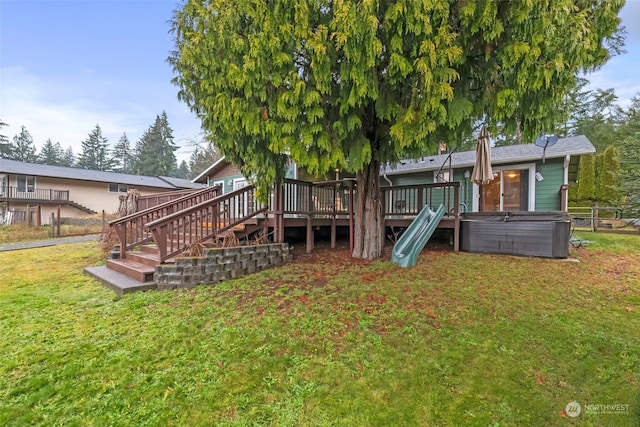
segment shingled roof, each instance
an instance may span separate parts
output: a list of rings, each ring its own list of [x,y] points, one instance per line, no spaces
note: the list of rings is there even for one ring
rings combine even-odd
[[[496,147],[491,148],[491,164],[495,165],[542,160],[543,149],[533,144],[520,144],[508,146]],[[595,146],[583,135],[560,138],[556,144],[546,149],[546,159],[563,157],[567,155],[576,156],[595,153]],[[394,165],[390,165],[384,168],[384,173],[388,175],[438,170],[446,162],[448,154],[426,156],[417,160],[406,160]],[[475,150],[462,152],[456,152],[451,155],[451,164],[453,168],[473,167],[475,160]]]
[[[144,176],[92,170],[40,164],[29,163],[5,159],[0,159],[0,173],[49,177],[86,181],[101,182],[120,184],[169,189],[167,190],[193,188],[191,181],[174,178]]]

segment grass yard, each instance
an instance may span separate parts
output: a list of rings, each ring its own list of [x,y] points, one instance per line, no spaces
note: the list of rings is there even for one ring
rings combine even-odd
[[[51,238],[51,229],[49,225],[39,227],[24,225],[12,225],[10,226],[0,226],[0,244],[4,244],[28,241],[41,240]],[[103,225],[98,225],[76,226],[74,225],[60,225],[60,237],[90,234],[97,234],[103,232]]]
[[[455,253],[433,247],[423,251],[415,268],[402,269],[386,261],[351,260],[345,248],[334,251],[320,248],[309,256],[296,249],[295,261],[285,266],[210,287],[182,291],[150,292],[118,297],[82,272],[83,267],[101,262],[98,243],[83,243],[0,254],[0,425],[155,426],[187,425],[362,426],[638,426],[640,422],[640,236],[581,234],[595,243],[571,252],[580,262]],[[581,415],[567,414],[564,407],[574,400],[581,405]]]

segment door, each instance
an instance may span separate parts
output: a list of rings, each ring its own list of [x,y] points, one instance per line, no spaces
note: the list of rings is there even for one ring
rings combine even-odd
[[[529,210],[530,188],[530,173],[529,169],[503,169],[495,171],[493,180],[488,184],[481,186],[480,201],[480,211],[485,212],[512,211],[525,211]]]

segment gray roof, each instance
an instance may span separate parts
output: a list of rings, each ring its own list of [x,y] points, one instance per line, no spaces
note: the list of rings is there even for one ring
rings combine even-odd
[[[175,185],[167,180],[157,177],[143,176],[91,170],[29,163],[5,159],[0,159],[0,173],[41,176],[85,181],[102,182],[135,186],[142,186],[168,189],[185,188],[192,188]]]
[[[521,144],[491,148],[491,165],[542,160],[543,149],[533,144]],[[559,158],[568,155],[575,156],[595,153],[595,148],[589,140],[583,135],[560,138],[556,144],[546,149],[546,158]],[[437,170],[447,161],[448,154],[440,154],[442,155],[426,156],[417,160],[406,160],[394,165],[389,165],[384,168],[383,172],[388,175]],[[462,152],[456,152],[451,155],[451,164],[453,168],[473,167],[476,158],[475,150]]]
[[[206,185],[204,184],[192,182],[191,180],[173,177],[163,176],[158,176],[163,180],[178,188],[191,189],[197,189],[206,187]]]

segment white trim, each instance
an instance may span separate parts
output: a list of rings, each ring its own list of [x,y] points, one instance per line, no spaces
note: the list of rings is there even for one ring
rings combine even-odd
[[[564,167],[563,184],[568,185],[568,170],[571,156],[570,155],[566,155],[564,161]]]
[[[197,182],[206,175],[214,168],[223,161],[224,161],[225,157],[226,156],[222,156],[209,167],[190,182],[196,183]],[[209,178],[210,177],[207,177],[207,183]]]
[[[247,179],[243,177],[244,178],[237,178],[233,179],[233,188],[234,192],[235,190],[243,187],[249,184]],[[246,184],[241,187],[236,188],[236,184],[243,181],[246,182],[244,183]]]
[[[522,164],[498,166],[493,166],[492,168],[494,172],[498,171],[502,172],[503,170],[529,170],[529,185],[528,211],[535,211],[535,187],[536,181],[535,179],[536,163],[528,163],[526,164]],[[473,183],[472,202],[472,212],[479,212],[479,200],[480,196],[478,184]],[[500,203],[500,210],[503,210],[504,198],[502,192],[504,185],[504,178],[502,173],[500,175],[500,186],[501,190]]]
[[[222,189],[222,194],[225,194],[225,181],[223,180],[215,180],[217,181],[213,181],[213,186],[220,185]]]

